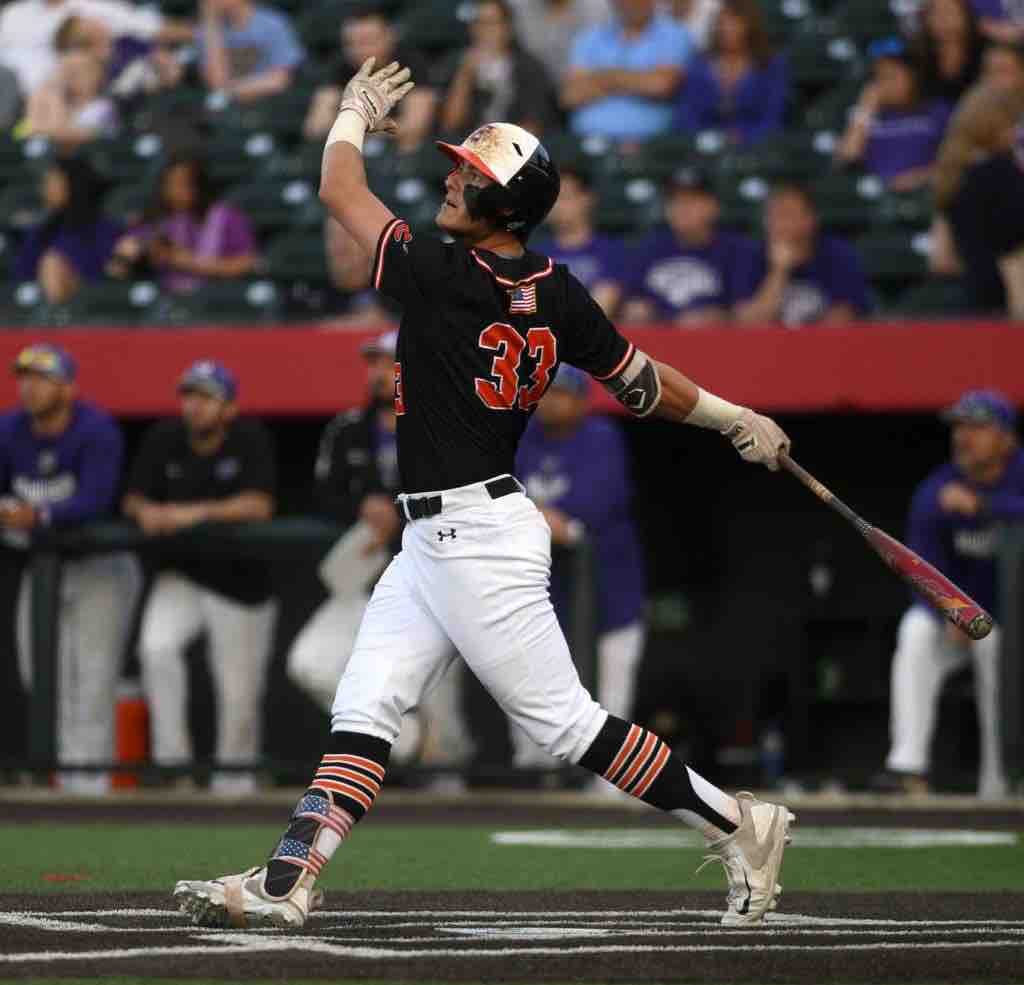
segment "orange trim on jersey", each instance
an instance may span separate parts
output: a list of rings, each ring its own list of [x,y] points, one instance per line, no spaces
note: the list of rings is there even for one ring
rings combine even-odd
[[[547,258],[548,263],[546,268],[527,277],[514,281],[500,276],[478,255],[476,251],[471,249],[470,252],[475,261],[490,274],[499,283],[503,286],[510,287],[516,287],[524,285],[548,276],[553,272],[553,262],[551,258]]]
[[[630,729],[624,742],[619,752],[609,768],[604,774],[604,777],[610,781],[614,782],[614,777],[624,764],[639,741],[643,731],[638,725],[633,724]]]
[[[347,754],[335,755],[337,754],[329,754],[322,757],[322,764],[336,763],[348,765],[363,769],[377,777],[378,780],[383,781],[385,774],[385,770],[376,762],[363,757]]]
[[[610,379],[615,376],[623,370],[635,353],[635,346],[631,342],[623,358],[610,373],[604,376],[594,376],[598,381],[602,381]]]
[[[366,794],[361,790],[348,784],[325,779],[317,780],[315,785],[350,798],[361,805],[368,811],[372,805],[373,799]]]
[[[356,783],[363,788],[372,796],[376,796],[380,790],[380,784],[363,774],[337,766],[324,766],[318,770],[314,779],[314,784],[320,777],[337,779]]]
[[[646,764],[658,741],[657,737],[652,733],[648,732],[644,743],[629,769],[616,784],[621,789],[626,790]]]
[[[378,242],[374,268],[373,287],[379,290],[382,273],[384,252],[388,241],[397,225],[405,221],[396,217],[389,222],[384,228]]]
[[[661,772],[670,755],[670,749],[663,741],[654,761],[634,788],[630,792],[634,797],[641,798]]]

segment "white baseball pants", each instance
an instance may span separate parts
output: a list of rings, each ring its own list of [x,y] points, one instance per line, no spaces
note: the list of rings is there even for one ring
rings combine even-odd
[[[514,493],[492,501],[482,482],[430,495],[442,495],[443,513],[406,524],[401,551],[385,571],[372,594],[350,662],[339,684],[332,712],[332,730],[370,734],[394,743],[404,713],[418,704],[454,660],[456,649],[508,716],[538,745],[563,760],[577,762],[591,745],[608,716],[582,685],[549,599],[550,532],[540,512],[525,495]]]
[[[57,752],[61,764],[113,762],[114,756],[114,712],[116,687],[122,667],[123,653],[142,579],[134,556],[120,553],[66,561],[63,566],[58,617]],[[31,688],[32,667],[30,578],[27,572],[21,581],[17,606],[16,631],[20,675],[27,690]],[[58,778],[62,789],[79,793],[104,793],[109,787],[109,774],[62,772]]]
[[[912,606],[901,619],[891,675],[891,748],[885,765],[894,771],[926,773],[930,763],[930,748],[936,724],[939,698],[943,683],[950,674],[973,661],[974,685],[980,730],[979,795],[998,795],[1006,790],[1006,782],[1002,762],[999,711],[999,661],[1000,631],[996,626],[985,640],[955,644],[947,635],[946,624],[919,606]]]
[[[187,672],[184,649],[205,629],[208,637],[208,657],[213,679],[217,714],[215,759],[224,764],[255,762],[261,752],[262,702],[277,605],[273,599],[258,605],[246,605],[199,586],[177,573],[163,573],[156,577],[144,612],[140,637],[140,653],[144,690],[149,704],[153,761],[163,765],[187,764],[194,757],[187,719]],[[222,785],[225,790],[233,788],[227,773]],[[238,791],[251,784],[251,778],[245,778]]]

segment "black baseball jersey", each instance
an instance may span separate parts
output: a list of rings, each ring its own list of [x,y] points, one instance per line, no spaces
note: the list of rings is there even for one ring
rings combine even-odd
[[[625,366],[634,351],[632,345],[620,335],[580,283],[563,266],[530,251],[515,260],[426,236],[413,237],[405,221],[395,218],[382,232],[374,259],[373,287],[403,305],[396,364],[396,398],[399,473],[405,493],[418,493],[453,488],[513,472],[516,447],[529,418],[563,360],[601,379],[609,378]]]
[[[214,454],[198,455],[191,446],[187,427],[180,418],[157,422],[146,433],[128,479],[127,492],[140,494],[151,501],[184,503],[225,499],[246,492],[260,492],[275,496],[276,474],[273,441],[267,428],[259,421],[239,419],[230,424],[224,443]],[[182,557],[161,558],[160,565],[180,572],[194,582],[229,598],[248,604],[262,603],[271,595],[270,566],[248,559],[228,560]]]

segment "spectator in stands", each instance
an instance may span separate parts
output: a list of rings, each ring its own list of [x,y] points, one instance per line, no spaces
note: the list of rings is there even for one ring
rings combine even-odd
[[[168,766],[189,764],[193,755],[187,712],[186,647],[204,631],[208,636],[208,659],[214,681],[217,711],[216,761],[225,765],[251,764],[260,753],[263,693],[276,611],[268,563],[235,557],[215,558],[198,554],[163,551],[155,558],[152,585],[142,619],[138,646],[144,687],[149,704],[154,762]],[[260,421],[238,416],[236,377],[226,367],[207,359],[192,365],[178,381],[181,415],[157,422],[147,431],[126,483],[122,509],[149,536],[188,530],[202,524],[233,524],[271,519],[275,510],[276,476],[274,448],[270,433]],[[245,795],[256,789],[253,773],[216,771],[210,785],[215,792]]]
[[[707,47],[711,36],[715,21],[721,8],[722,0],[669,0],[667,7],[672,16],[687,29],[697,46],[702,50]]]
[[[155,198],[141,226],[119,239],[107,271],[113,276],[124,277],[144,271],[155,273],[164,289],[174,292],[193,292],[209,279],[227,279],[243,277],[252,272],[258,261],[256,239],[249,219],[233,205],[217,199],[203,162],[193,157],[177,157],[170,160],[157,179]]]
[[[47,211],[47,217],[28,234],[21,247],[15,266],[15,277],[19,280],[38,280],[45,296],[51,303],[61,303],[70,299],[84,282],[94,282],[103,278],[105,265],[122,231],[117,224],[104,217],[101,209],[103,185],[91,166],[82,158],[55,160],[43,176],[41,196]]]
[[[601,135],[614,140],[641,141],[668,131],[671,127],[675,100],[693,50],[693,43],[687,31],[669,16],[658,11],[654,0],[615,0],[617,16],[608,22],[583,32],[573,44],[569,70],[561,90],[563,106],[571,112],[571,129],[579,135]]]
[[[620,240],[594,232],[593,213],[596,201],[586,169],[569,165],[561,167],[561,186],[558,198],[546,222],[553,236],[539,240],[530,248],[568,266],[573,275],[583,284],[608,317],[614,317],[622,296],[622,279],[625,260]]]
[[[13,364],[21,407],[0,416],[0,527],[5,541],[25,547],[30,532],[61,531],[111,515],[121,477],[123,441],[119,426],[105,410],[78,398],[75,360],[59,346],[38,343],[21,350]],[[57,634],[57,753],[62,765],[110,763],[114,755],[114,696],[139,585],[137,566],[130,554],[114,553],[64,559],[56,608]],[[25,689],[32,688],[33,649],[31,577],[26,567],[18,594],[16,624],[18,663]],[[55,781],[65,793],[102,794],[109,788],[109,773],[61,771]]]
[[[395,29],[382,8],[369,6],[358,9],[344,20],[341,33],[345,61],[339,68],[332,82],[316,89],[303,128],[305,139],[322,142],[336,119],[344,86],[370,56],[374,57],[379,68],[396,61],[411,70],[417,87],[401,101],[396,113],[398,128],[395,139],[400,152],[414,151],[430,134],[437,102],[437,92],[430,84],[431,69],[422,53],[398,42]]]
[[[77,15],[101,21],[112,35],[173,43],[191,40],[193,28],[187,23],[166,18],[153,6],[137,6],[124,0],[16,0],[0,9],[0,63],[13,70],[18,77],[23,94],[27,97],[52,74],[57,65],[58,57],[54,44],[56,33],[69,15]]]
[[[535,133],[541,133],[558,125],[559,114],[555,90],[542,63],[518,44],[512,12],[506,0],[484,0],[477,5],[470,27],[471,43],[462,55],[454,77],[446,93],[441,113],[441,126],[445,131],[461,135],[489,121],[504,120],[517,124]]]
[[[1008,92],[1024,92],[1024,45],[997,43],[989,45],[984,54],[982,73],[980,81],[982,85]]]
[[[972,8],[979,21],[980,30],[987,39],[1002,43],[1017,44],[1024,40],[1024,5],[1018,0],[971,0]]]
[[[118,127],[118,113],[114,102],[105,91],[105,64],[93,54],[83,51],[74,51],[62,56],[55,75],[36,89],[29,98],[26,117],[19,129],[20,134],[46,137],[55,143],[62,153],[72,153],[81,145],[98,138],[114,136]]]
[[[873,61],[872,79],[862,90],[836,152],[837,161],[844,164],[862,163],[868,171],[878,176],[894,191],[909,191],[927,182],[950,114],[949,105],[940,100],[925,101],[922,97],[918,70],[905,42],[900,38],[894,37],[870,44],[868,54]]]
[[[939,213],[933,226],[932,271],[939,274],[963,273],[969,305],[979,313],[1010,313],[1013,318],[1024,319],[1024,151],[1019,147],[1021,115],[1024,111],[1024,92],[1009,92],[978,86],[965,97],[953,118],[938,157],[935,173],[935,204]]]
[[[711,35],[708,53],[696,56],[688,67],[686,83],[682,89],[676,110],[675,127],[686,131],[721,130],[733,144],[751,144],[781,129],[783,125],[789,88],[788,74],[784,57],[773,53],[758,0],[724,0]]]
[[[569,57],[574,37],[582,31],[606,21],[611,15],[611,0],[508,0],[516,15],[516,30],[523,47],[542,63],[553,81],[560,85],[569,67]]]
[[[204,81],[209,88],[242,103],[253,102],[286,90],[304,54],[288,19],[284,14],[249,0],[202,0],[202,25],[198,35],[198,56]]]
[[[718,230],[720,207],[718,198],[708,176],[695,168],[685,168],[676,172],[666,186],[665,195],[666,229],[655,232],[634,251],[629,252],[631,298],[624,313],[624,320],[648,321],[657,320],[690,326],[732,320],[734,306],[751,293],[755,258],[755,245],[743,236]]]
[[[924,98],[943,100],[952,107],[979,76],[984,43],[976,18],[967,0],[926,0],[919,14],[920,29],[913,43],[914,55],[921,68]]]
[[[806,188],[794,183],[782,183],[774,188],[766,200],[764,212],[765,241],[756,252],[752,282],[756,287],[750,298],[737,306],[736,315],[741,322],[781,322],[791,327],[812,323],[844,324],[865,313],[869,307],[868,286],[858,256],[844,240],[820,232],[816,206]]]

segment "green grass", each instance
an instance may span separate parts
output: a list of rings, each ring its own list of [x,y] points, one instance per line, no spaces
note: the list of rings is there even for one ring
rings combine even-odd
[[[497,846],[489,842],[492,826],[362,825],[341,849],[320,883],[327,889],[452,890],[721,889],[723,875],[710,866],[698,876],[693,873],[701,858],[697,850],[635,849],[609,851],[600,849]],[[170,890],[178,878],[204,878],[239,871],[266,858],[282,831],[275,825],[189,824],[41,824],[25,825],[0,824],[0,835],[11,848],[0,871],[0,891],[85,892],[96,890]],[[942,848],[795,848],[787,855],[783,882],[788,890],[851,891],[926,890],[998,891],[1019,890],[1024,881],[1024,848],[1019,845]],[[48,874],[81,874],[82,881],[53,882],[43,878]]]

